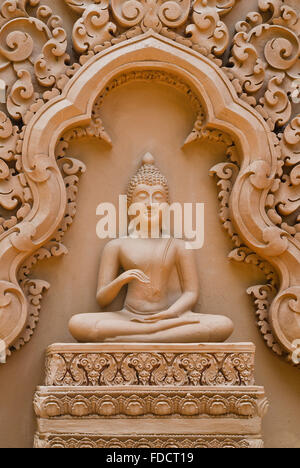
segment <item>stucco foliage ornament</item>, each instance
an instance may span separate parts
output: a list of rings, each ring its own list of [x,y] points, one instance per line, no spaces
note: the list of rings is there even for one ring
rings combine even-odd
[[[22,120],[25,124],[31,116],[30,108],[34,105],[38,106],[43,104],[42,97],[44,87],[51,87],[56,84],[58,77],[66,72],[69,56],[66,52],[67,46],[67,35],[63,27],[63,20],[53,13],[49,6],[39,6],[40,0],[20,1],[5,1],[2,5],[0,12],[0,73],[7,86],[7,109],[9,116],[16,120]],[[27,7],[37,7],[34,18],[27,11]],[[36,79],[39,86],[35,84]]]
[[[38,421],[38,430],[35,437],[35,447],[77,446],[106,447],[191,447],[251,447],[262,448],[261,422],[268,410],[269,404],[263,388],[255,386],[254,369],[255,347],[251,344],[200,344],[194,345],[178,344],[161,344],[156,351],[151,344],[128,344],[127,348],[102,343],[101,345],[82,344],[56,345],[50,346],[47,351],[44,385],[39,387],[34,397],[34,408]],[[135,422],[134,435],[126,434],[120,435],[118,429],[121,419],[125,425]],[[159,421],[160,427],[159,440],[155,429],[146,432],[144,428],[149,419]],[[91,424],[109,426],[109,430],[97,436],[97,430],[86,433]],[[72,422],[65,432],[58,435],[55,425],[66,420]],[[223,429],[229,418],[232,423],[225,436]],[[211,424],[206,423],[208,418],[213,421],[214,431],[212,435]],[[247,429],[250,424],[254,430],[248,436]],[[188,433],[184,426],[193,428]]]
[[[104,418],[108,416],[149,416],[164,416],[168,415],[187,416],[194,416],[203,414],[211,416],[229,415],[233,416],[261,416],[261,406],[265,401],[254,395],[231,395],[225,394],[213,395],[208,391],[206,396],[196,391],[187,393],[178,389],[176,394],[168,388],[168,392],[157,395],[150,395],[145,391],[139,391],[134,395],[130,394],[116,393],[112,396],[95,390],[93,396],[77,393],[71,390],[67,396],[63,395],[50,394],[46,396],[41,393],[35,395],[34,404],[36,415],[42,418],[52,418],[70,415],[75,417],[94,416]]]
[[[196,387],[203,386],[249,386],[254,385],[253,371],[254,367],[254,356],[250,353],[206,353],[201,356],[199,354],[181,353],[175,354],[170,352],[165,357],[163,353],[140,352],[142,353],[83,353],[77,354],[67,353],[51,354],[47,355],[46,374],[46,386],[107,386],[132,385],[170,387],[170,385],[183,386],[187,385]]]
[[[74,1],[65,0],[69,7],[83,15],[75,24],[73,30],[73,43],[76,51],[82,53],[91,50],[97,50],[115,37],[122,36],[124,29],[135,35],[151,29],[201,51],[206,54],[222,55],[229,43],[229,34],[227,26],[220,18],[225,15],[234,7],[236,0],[197,0],[193,2],[189,0],[124,0]]]
[[[73,42],[75,50],[79,53],[83,53],[93,48],[98,45],[109,41],[113,36],[117,29],[115,24],[109,21],[108,0],[99,2],[99,5],[90,5],[84,10],[82,16],[75,24],[73,30]]]
[[[65,92],[71,79],[75,79],[100,54],[139,38],[157,35],[182,50],[189,50],[190,56],[208,60],[226,73],[248,110],[267,122],[266,132],[270,142],[244,161],[231,132],[208,125],[203,107],[194,98],[195,124],[184,144],[203,139],[213,140],[224,146],[227,161],[212,168],[211,174],[218,178],[221,220],[234,245],[230,259],[254,264],[266,274],[267,284],[250,288],[248,292],[253,296],[256,305],[258,325],[268,345],[277,353],[291,360],[293,339],[300,337],[299,308],[300,192],[299,174],[300,128],[297,103],[297,81],[300,77],[300,33],[299,6],[297,0],[258,0],[258,11],[251,12],[236,25],[236,33],[231,44],[226,15],[236,6],[237,0],[110,0],[64,0],[66,11],[69,7],[77,15],[70,35],[65,31],[63,19],[55,13],[56,1],[51,7],[43,5],[41,0],[4,0],[0,7],[0,78],[6,83],[6,100],[0,107],[0,261],[4,265],[0,283],[0,337],[5,339],[8,350],[18,348],[30,339],[38,320],[42,293],[50,287],[45,281],[31,278],[30,269],[41,259],[67,253],[61,239],[75,217],[79,176],[85,169],[84,164],[68,157],[68,147],[73,140],[84,136],[103,139],[109,145],[113,144],[103,125],[98,110],[105,93],[101,90],[89,122],[65,128],[57,138],[55,155],[49,155],[48,149],[29,155],[27,134],[35,117]],[[63,202],[59,205],[55,197],[44,208],[53,224],[36,225],[34,214],[39,202],[39,184],[45,184],[49,193],[60,193]],[[256,237],[237,215],[248,200],[259,220]],[[175,81],[170,73],[159,77],[173,86]],[[17,259],[11,268],[7,258]],[[139,70],[129,79],[139,79]],[[291,328],[286,329],[283,323],[289,323]]]
[[[195,43],[204,44],[207,49],[217,55],[221,55],[225,50],[229,42],[229,32],[227,26],[220,19],[220,11],[224,13],[224,10],[219,10],[217,1],[208,2],[205,0],[196,0],[193,5],[193,14],[192,12],[193,23],[187,27],[186,31]]]
[[[183,436],[170,438],[166,437],[157,438],[155,437],[149,438],[133,437],[129,439],[125,437],[112,438],[110,437],[104,437],[100,439],[97,437],[92,437],[88,434],[78,437],[73,437],[67,433],[61,436],[51,437],[47,441],[36,438],[35,443],[35,448],[112,448],[157,448],[184,448],[188,449],[211,448],[215,449],[226,448],[262,448],[263,444],[260,440],[251,443],[245,439],[237,438],[228,438],[221,440],[218,438],[209,437],[195,438],[191,439]]]
[[[297,116],[286,126],[283,133],[279,134],[283,169],[277,175],[275,182],[276,186],[273,194],[269,198],[270,204],[268,213],[273,222],[291,234],[298,241],[300,241],[300,215],[299,211],[300,205],[300,181],[299,177],[300,171],[300,159],[299,155],[300,145],[300,117]]]
[[[118,0],[112,0],[111,3],[113,14],[120,25],[126,27],[131,27],[140,24],[143,31],[145,31],[151,28],[159,32],[163,26],[174,28],[181,26],[184,24],[188,17],[190,6],[190,0],[184,0],[181,1],[175,0],[166,1],[162,0],[132,0],[128,1]]]
[[[249,13],[245,19],[236,24],[236,34],[233,40],[233,45],[228,70],[239,94],[259,111],[267,121],[272,131],[277,127],[282,127],[288,123],[293,113],[293,107],[290,96],[295,89],[295,82],[300,76],[300,45],[299,38],[300,32],[299,9],[295,2],[287,0],[259,0],[258,5],[259,11]]]

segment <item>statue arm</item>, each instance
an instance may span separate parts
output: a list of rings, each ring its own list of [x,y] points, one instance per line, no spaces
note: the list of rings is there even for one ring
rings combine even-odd
[[[176,261],[179,278],[182,290],[182,294],[176,302],[171,306],[169,308],[167,312],[172,316],[179,316],[187,311],[191,311],[197,303],[199,296],[199,283],[195,255],[193,250],[186,250],[184,241],[179,243],[177,250],[177,261]]]
[[[98,280],[97,299],[101,307],[104,307],[111,303],[116,297],[122,288],[123,284],[117,277],[120,268],[119,255],[119,245],[117,242],[111,241],[106,246],[104,249],[101,260]]]
[[[118,273],[121,266],[119,256],[120,249],[119,240],[115,240],[108,243],[103,251],[99,273],[97,295],[97,300],[101,307],[105,307],[111,303],[117,296],[123,286],[135,280],[145,284],[150,282],[149,278],[143,271],[135,269],[126,271],[118,276]]]

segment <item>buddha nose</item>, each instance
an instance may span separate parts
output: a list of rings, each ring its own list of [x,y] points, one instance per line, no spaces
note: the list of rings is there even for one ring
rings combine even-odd
[[[152,209],[152,205],[150,201],[148,204],[147,202],[146,208],[149,214],[150,212],[151,214]]]
[[[150,193],[149,195],[146,203],[147,209],[151,209],[153,204],[153,201],[152,196]]]

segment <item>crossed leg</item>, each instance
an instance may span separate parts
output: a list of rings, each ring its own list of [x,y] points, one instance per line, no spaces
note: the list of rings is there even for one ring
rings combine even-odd
[[[118,342],[171,343],[222,342],[229,338],[233,331],[233,324],[230,319],[224,316],[197,314],[188,311],[179,318],[164,320],[154,323],[138,323],[130,321],[131,314],[124,311],[112,312],[76,315],[70,321],[69,325],[70,331],[74,338],[81,342]]]
[[[109,312],[89,314],[82,314],[73,316],[69,323],[69,329],[73,337],[80,342],[94,342],[115,341],[117,336],[120,342],[125,337],[153,334],[161,331],[183,326],[189,324],[196,324],[198,320],[194,317],[182,317],[160,321],[155,323],[144,323],[132,322],[126,312],[121,311],[119,312]],[[133,341],[131,338],[129,341]]]
[[[233,331],[233,323],[227,317],[217,316],[204,316],[209,320],[203,319],[193,324],[186,324],[182,326],[157,332],[151,334],[137,335],[119,336],[114,339],[109,339],[105,342],[127,342],[158,343],[193,343],[224,342],[229,338]]]

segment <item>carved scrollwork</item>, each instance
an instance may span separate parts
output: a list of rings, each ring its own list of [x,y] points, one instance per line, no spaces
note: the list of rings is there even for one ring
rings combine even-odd
[[[25,176],[23,173],[19,173],[18,168],[19,154],[21,144],[20,135],[17,125],[13,125],[11,120],[2,112],[0,112],[0,202],[0,206],[4,209],[0,222],[0,234],[15,226],[19,222],[24,219],[30,210],[32,199],[32,195]]]
[[[198,417],[202,415],[217,416],[240,416],[252,418],[258,416],[262,417],[265,411],[264,404],[267,400],[260,395],[252,394],[229,394],[223,393],[217,394],[195,391],[187,393],[175,392],[170,387],[167,394],[151,392],[133,394],[122,391],[113,395],[105,394],[95,388],[92,395],[80,392],[76,393],[65,391],[62,395],[39,392],[34,397],[34,407],[37,417],[49,419],[68,416],[83,417],[91,416],[101,418],[127,416],[142,418],[150,415],[163,417],[171,415],[179,417]]]
[[[276,332],[277,336],[279,336],[281,342],[285,347],[285,349],[289,349],[290,344],[289,343],[294,336],[300,336],[300,286],[296,285],[279,292],[279,293],[273,301],[270,313],[270,318],[272,327]],[[290,361],[296,365],[299,363],[293,361],[292,356],[294,349],[291,349],[289,357]]]
[[[195,60],[201,60],[204,54],[219,70],[222,83],[226,82],[223,72],[227,73],[240,97],[253,108],[252,112],[266,120],[270,129],[269,142],[274,158],[270,156],[268,144],[264,146],[266,154],[261,150],[245,163],[236,140],[230,136],[234,132],[232,126],[228,134],[208,125],[201,97],[182,78],[170,72],[154,70],[136,70],[113,77],[107,85],[109,90],[121,84],[123,79],[155,79],[180,89],[188,98],[195,116],[195,124],[184,145],[204,139],[218,141],[227,147],[227,159],[225,163],[214,167],[211,172],[219,178],[220,217],[235,246],[230,258],[252,262],[268,274],[282,276],[281,266],[277,263],[278,256],[287,258],[291,248],[298,250],[299,232],[299,117],[294,116],[297,102],[295,82],[299,77],[299,41],[300,29],[299,12],[294,2],[279,0],[258,0],[258,11],[249,13],[245,19],[237,24],[234,42],[230,45],[226,15],[235,6],[236,0],[181,1],[65,0],[65,2],[78,16],[73,25],[73,37],[68,37],[62,19],[55,14],[55,2],[52,9],[37,0],[6,0],[0,6],[0,78],[6,82],[6,102],[0,108],[0,236],[9,235],[9,245],[16,252],[24,254],[24,263],[19,272],[13,272],[23,288],[27,298],[27,324],[15,344],[17,348],[29,338],[35,326],[42,292],[47,289],[46,284],[30,278],[30,268],[40,259],[67,252],[61,242],[65,232],[72,222],[76,211],[76,198],[79,176],[84,170],[83,164],[68,158],[68,145],[77,137],[97,137],[112,145],[100,117],[101,101],[106,95],[105,87],[101,91],[88,124],[68,126],[59,138],[56,148],[56,162],[49,160],[48,149],[31,155],[30,164],[24,164],[24,136],[31,121],[51,100],[55,101],[65,91],[70,80],[97,58],[97,54],[116,45],[143,36],[165,37],[183,52],[189,49]],[[58,167],[62,176],[57,185],[65,184],[67,202],[60,225],[42,246],[34,243],[36,230],[27,219],[32,210],[39,184],[49,182]],[[285,274],[285,288],[281,290],[279,281],[267,278],[268,298],[268,310],[259,325],[267,341],[277,353],[281,344],[283,355],[290,354],[291,346],[285,341],[276,325],[276,311],[273,287],[281,295],[294,286]],[[260,212],[264,223],[254,232],[241,235],[240,229],[241,223],[231,206],[237,180],[240,190],[248,184],[253,193],[251,201],[254,213]],[[282,313],[283,308],[293,314],[293,319],[298,316],[284,296],[278,307]],[[261,301],[260,292],[257,288],[253,294],[256,301]],[[268,260],[275,266],[269,274]],[[297,269],[297,260],[293,260],[291,269]],[[159,367],[155,371],[159,377],[161,371]],[[229,54],[231,62],[225,63]],[[2,280],[9,280],[7,273]],[[178,375],[183,371],[178,367]]]
[[[85,11],[86,9],[92,5],[98,5],[104,3],[105,5],[106,1],[103,2],[103,0],[64,0],[67,5],[73,10],[79,13],[81,13]]]
[[[80,54],[93,49],[100,44],[103,44],[109,41],[113,36],[117,28],[115,24],[109,21],[108,1],[102,1],[99,6],[97,5],[93,5],[87,8],[80,19],[75,24],[73,30],[73,42],[75,50]]]
[[[219,216],[220,220],[228,234],[232,240],[235,246],[240,247],[241,243],[239,237],[234,228],[232,224],[229,203],[232,190],[234,184],[239,171],[238,165],[234,162],[229,161],[225,163],[220,163],[212,168],[211,167],[210,174],[211,176],[215,176],[219,179],[217,185],[219,189],[219,194],[218,196],[220,204]]]
[[[298,12],[281,0],[259,0],[259,12],[252,12],[248,14],[245,20],[237,23],[236,28],[237,33],[234,38],[230,65],[227,69],[240,96],[254,106],[259,101],[258,110],[268,122],[272,131],[276,127],[282,127],[288,122],[292,114],[292,104],[290,97],[294,90],[294,81],[299,78],[299,58],[300,52]],[[263,14],[272,13],[267,20]],[[251,102],[249,96],[256,98]],[[258,98],[263,91],[264,97]]]
[[[132,27],[140,24],[143,32],[144,32],[151,28],[159,33],[163,26],[166,26],[170,28],[177,28],[183,25],[186,21],[188,17],[190,6],[190,0],[185,0],[181,1],[177,0],[171,0],[167,1],[161,0],[112,0],[111,2],[113,13],[120,25],[124,27]]]
[[[4,343],[5,341],[7,355],[11,354],[9,348],[11,342],[17,339],[26,324],[27,316],[27,303],[26,298],[21,288],[10,282],[0,280],[0,328]],[[14,320],[11,319],[13,316]]]
[[[193,42],[207,49],[207,53],[213,53],[218,56],[223,54],[227,47],[229,42],[229,32],[227,26],[220,19],[220,11],[225,14],[226,9],[219,8],[220,4],[217,0],[208,2],[205,0],[196,0],[193,5],[193,15],[192,13],[193,24],[188,25],[185,32],[190,36]],[[226,5],[230,5],[228,1]]]
[[[160,438],[147,436],[147,437],[134,437],[128,438],[124,437],[104,438],[93,437],[89,435],[85,434],[75,437],[67,435],[42,437],[36,434],[35,441],[35,447],[38,448],[158,448],[198,448],[259,448],[263,446],[263,441],[258,439],[254,440],[248,440],[241,438],[225,438],[221,435],[218,437],[198,437],[190,438],[182,436],[180,437],[162,437]]]
[[[29,307],[27,321],[24,331],[22,333],[14,343],[13,345],[13,349],[18,350],[28,342],[33,334],[39,320],[39,315],[41,308],[41,302],[44,292],[48,290],[50,285],[46,282],[41,280],[26,280],[23,285],[24,292],[26,296],[29,303]]]
[[[249,288],[247,292],[253,297],[256,308],[257,324],[269,348],[274,352],[280,356],[283,356],[283,351],[273,334],[272,329],[270,324],[270,320],[269,316],[270,306],[276,294],[276,288],[269,284],[265,285],[262,285]]]
[[[43,96],[45,87],[51,88],[58,83],[58,78],[67,71],[69,58],[66,52],[67,44],[67,36],[62,26],[64,22],[47,6],[40,6],[40,0],[16,0],[3,2],[0,11],[0,78],[5,82],[7,95],[5,111],[0,113],[0,168],[1,172],[0,189],[1,193],[0,200],[1,211],[0,228],[1,234],[17,226],[10,242],[18,251],[25,252],[33,248],[32,237],[35,231],[32,225],[23,221],[31,211],[33,199],[28,179],[21,162],[21,156],[25,126],[44,103],[48,96]],[[20,283],[27,298],[27,317],[23,321],[16,340],[9,341],[9,346],[13,345],[13,349],[18,349],[29,340],[37,324],[42,294],[49,286],[45,281],[35,280],[19,275]],[[42,173],[46,173],[46,166],[39,160],[35,170],[28,175],[32,179],[41,178]],[[49,256],[51,252],[60,251],[51,246],[48,251],[46,247],[35,254],[31,263]],[[11,322],[19,322],[20,328],[21,321],[18,317],[16,308],[15,314],[11,314]],[[17,224],[22,222],[23,226],[19,229]],[[31,7],[32,17],[27,11]],[[13,123],[18,120],[18,126]]]
[[[42,50],[42,54],[38,57],[35,63],[35,74],[39,83],[41,86],[50,87],[55,85],[58,79],[63,73],[67,71],[67,64],[70,59],[69,55],[66,53],[67,47],[67,36],[65,31],[62,27],[58,27],[53,30],[53,37],[47,41]]]
[[[44,281],[30,278],[30,274],[33,267],[37,262],[54,257],[59,257],[68,253],[68,249],[61,242],[65,233],[73,222],[76,212],[76,200],[78,189],[79,175],[85,171],[85,166],[82,162],[72,158],[68,158],[61,154],[57,154],[58,163],[64,176],[64,180],[66,187],[67,198],[68,200],[64,217],[62,223],[50,242],[34,252],[34,254],[27,258],[21,267],[18,273],[18,280],[26,295],[29,304],[28,313],[27,324],[24,330],[16,342],[14,342],[12,348],[18,350],[29,341],[36,328],[39,318],[43,294],[50,288],[50,284]]]
[[[279,135],[281,153],[282,169],[278,171],[272,192],[269,196],[268,201],[269,215],[275,224],[279,226],[286,231],[296,239],[300,241],[299,211],[300,205],[299,201],[300,197],[299,176],[298,177],[300,160],[299,156],[300,142],[300,122],[298,116],[288,124],[283,133]]]
[[[282,127],[289,121],[291,114],[291,110],[292,106],[286,93],[281,87],[284,79],[284,75],[278,75],[270,80],[266,91],[264,97],[259,100],[261,106],[257,106],[256,109],[260,112],[267,122],[272,130],[274,130],[275,125]]]
[[[26,124],[31,116],[31,108],[39,102],[44,103],[42,87],[51,87],[57,84],[58,78],[66,72],[68,67],[69,56],[66,52],[67,44],[67,35],[62,26],[63,22],[58,16],[54,15],[48,6],[40,6],[36,11],[36,16],[30,17],[26,9],[27,5],[34,7],[39,6],[40,0],[34,0],[29,2],[25,1],[4,2],[0,11],[0,51],[0,77],[6,82],[8,95],[6,105],[8,114],[16,120],[22,119]],[[36,86],[35,78],[40,86]]]
[[[218,354],[202,353],[193,354],[155,353],[144,352],[140,353],[121,353],[117,355],[113,353],[81,354],[50,354],[47,361],[46,372],[46,385],[91,386],[140,385],[171,386],[169,385],[182,386],[186,385],[195,386],[215,386],[219,385],[230,386],[250,386],[254,384],[254,355],[249,353],[224,353]]]
[[[191,0],[120,0],[76,1],[65,0],[68,6],[83,16],[75,24],[73,30],[73,45],[78,53],[98,51],[102,48],[127,39],[122,31],[128,30],[127,38],[152,30],[213,57],[222,55],[229,43],[229,35],[227,26],[220,18],[224,16],[234,7],[236,0],[211,0],[207,2],[203,0],[198,0],[192,4]],[[193,13],[190,19],[191,8]]]
[[[216,175],[219,180],[218,185],[220,189],[219,195],[220,205],[220,219],[236,247],[229,255],[229,259],[239,262],[244,262],[248,264],[252,264],[259,268],[265,275],[267,280],[267,284],[250,287],[247,292],[253,297],[256,309],[257,324],[268,346],[275,353],[280,356],[286,355],[275,337],[272,328],[270,320],[270,311],[271,305],[277,293],[279,285],[279,281],[276,273],[269,263],[262,259],[254,252],[242,244],[241,240],[232,225],[229,207],[230,198],[233,186],[239,169],[236,163],[229,162],[227,163],[221,163],[211,169],[211,175]],[[256,175],[252,182],[257,187],[264,188],[269,185],[269,171],[266,165],[265,170],[259,171],[259,176]],[[262,162],[257,161],[259,169]]]
[[[148,385],[152,382],[157,383],[156,370],[159,369],[158,373],[164,372],[165,362],[162,356],[158,354],[141,353],[139,354],[132,354],[125,357],[122,363],[121,368],[121,372],[125,379],[125,382],[130,385],[138,384],[141,385]]]
[[[129,344],[125,350],[123,344],[60,344],[50,346],[47,351],[46,374],[46,386],[39,386],[34,397],[34,410],[39,422],[35,442],[36,447],[57,447],[70,446],[95,448],[100,447],[167,447],[198,448],[207,446],[222,447],[261,447],[260,423],[268,408],[268,402],[263,388],[254,386],[254,363],[255,347],[250,344],[161,344],[159,352],[154,352],[151,344]],[[66,433],[57,433],[57,425],[67,424]],[[231,420],[230,432],[223,433],[223,428]],[[251,434],[243,435],[249,426],[253,427]],[[149,421],[156,424],[153,429],[149,427]],[[120,426],[124,427],[121,436],[118,430]],[[159,439],[157,439],[157,423],[159,427]],[[99,427],[105,428],[99,436]],[[127,430],[127,424],[131,429],[132,435]],[[110,378],[102,379],[105,373]],[[69,443],[64,445],[66,437]],[[89,432],[86,436],[86,426]]]

